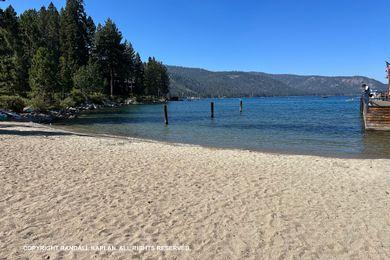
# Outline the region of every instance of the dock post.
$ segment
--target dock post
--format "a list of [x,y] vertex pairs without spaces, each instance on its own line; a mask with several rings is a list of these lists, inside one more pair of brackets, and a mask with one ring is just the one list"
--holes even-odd
[[240,100],[240,114],[243,110],[243,102],[244,101]]
[[211,118],[214,118],[214,102],[212,102],[210,103],[211,107]]
[[168,111],[166,103],[164,106],[164,113],[165,125],[168,125]]

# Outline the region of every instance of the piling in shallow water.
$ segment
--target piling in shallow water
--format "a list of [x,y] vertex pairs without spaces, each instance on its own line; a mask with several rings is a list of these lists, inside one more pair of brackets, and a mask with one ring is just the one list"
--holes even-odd
[[166,103],[164,106],[164,117],[165,125],[168,125],[168,111]]
[[210,103],[211,107],[211,118],[214,118],[214,102],[212,102]]
[[244,101],[240,100],[240,114],[243,110],[243,102]]

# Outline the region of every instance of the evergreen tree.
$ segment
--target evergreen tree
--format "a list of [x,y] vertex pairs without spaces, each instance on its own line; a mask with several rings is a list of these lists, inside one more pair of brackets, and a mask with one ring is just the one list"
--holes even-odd
[[[50,3],[47,9],[43,6],[38,13],[38,26],[40,37],[40,42],[39,46],[47,49],[50,54],[53,63],[52,72],[58,77],[59,75],[60,42],[60,17],[58,12],[56,8],[53,3]],[[52,91],[58,93],[58,92],[62,93],[61,89],[59,88],[58,79],[55,85],[57,88],[53,88]]]
[[25,58],[24,60],[28,63],[28,67],[30,64],[33,56],[39,47],[41,47],[41,35],[38,23],[39,15],[37,11],[32,9],[26,11],[20,15],[20,36],[22,44],[22,51]]
[[144,83],[144,65],[140,57],[139,53],[136,53],[135,57],[134,66],[134,85],[133,94],[137,95],[141,95],[145,94]]
[[60,17],[58,12],[56,8],[53,3],[50,3],[47,10],[45,15],[46,21],[46,28],[41,29],[45,32],[46,46],[54,55],[57,60],[59,59],[60,53]]
[[145,91],[147,95],[158,96],[165,96],[169,91],[169,78],[166,67],[162,63],[157,61],[154,57],[149,57],[145,70],[144,83],[145,87]]
[[9,95],[13,95],[17,94],[17,75],[15,66],[16,64],[14,53],[10,45],[4,32],[2,30],[0,33],[0,94]]
[[73,84],[73,69],[75,65],[69,61],[63,56],[61,56],[59,60],[59,71],[58,75],[59,81],[60,94],[62,99],[65,98],[66,93],[69,93],[72,88]]
[[157,63],[155,59],[149,56],[148,61],[145,65],[144,86],[145,84],[145,94],[150,95],[157,95],[158,93],[159,76],[158,74]]
[[52,105],[53,101],[58,101],[58,97],[72,99],[75,93],[82,93],[85,97],[103,92],[105,87],[109,95],[141,95],[145,94],[157,96],[166,95],[168,91],[169,79],[165,66],[153,58],[149,58],[147,65],[142,62],[139,54],[135,52],[130,42],[126,41],[122,42],[122,34],[112,20],[108,19],[103,26],[96,27],[92,18],[85,13],[83,0],[67,0],[66,5],[59,13],[53,3],[41,8],[37,11],[33,9],[27,10],[18,17],[12,6],[0,11],[0,95],[28,95],[34,100],[38,100],[41,105],[47,103]]
[[80,66],[87,64],[89,54],[88,45],[88,31],[86,14],[85,13],[83,0],[67,0],[65,8],[61,10],[60,27],[60,41],[62,58],[60,62],[62,87],[67,92],[72,86],[72,76]]
[[85,23],[86,29],[86,40],[89,57],[92,53],[92,50],[94,46],[95,35],[96,31],[96,27],[94,22],[91,16],[88,16]]
[[159,62],[159,66],[160,74],[161,79],[159,87],[160,87],[160,94],[164,96],[165,96],[169,93],[169,89],[170,81],[168,72],[166,66],[164,66],[162,62]]
[[116,26],[109,18],[103,26],[99,24],[96,31],[95,40],[94,55],[100,66],[106,78],[109,83],[109,93],[112,98],[114,94],[114,82],[116,74],[120,70],[119,67],[121,63],[121,58],[124,49],[121,43],[122,39],[122,35]]
[[21,54],[21,49],[19,33],[19,27],[17,15],[12,6],[8,6],[5,10],[1,10],[0,15],[0,85],[0,92],[8,94],[21,94],[23,90],[23,85],[21,84],[20,69],[19,69],[21,62],[20,56]]
[[43,6],[39,9],[38,13],[37,26],[38,24],[39,35],[38,48],[46,46],[48,40],[47,36],[47,32],[48,16],[49,16],[45,6]]
[[20,70],[20,76],[24,91],[24,92],[28,92],[30,88],[28,83],[29,79],[28,72],[31,65],[31,61],[33,56],[37,50],[40,46],[42,41],[41,38],[41,34],[39,30],[38,21],[39,16],[37,11],[33,9],[30,9],[21,14],[19,20],[20,33],[21,49],[21,63],[19,68]]
[[129,94],[133,92],[134,78],[134,70],[135,56],[135,52],[130,42],[126,41],[125,41],[122,46],[123,50],[122,55],[120,55],[118,76],[117,77],[118,82],[121,88],[120,94],[128,96]]
[[37,51],[33,58],[29,74],[29,80],[31,88],[30,96],[33,98],[40,98],[48,104],[51,104],[53,100],[53,95],[56,89],[57,81],[55,68],[54,67],[56,62],[53,54],[46,48],[40,47]]
[[0,27],[2,32],[4,33],[6,37],[7,43],[13,51],[19,50],[18,49],[19,41],[19,29],[18,18],[16,13],[13,7],[10,4],[5,10],[1,12],[0,23],[1,27]]
[[92,94],[101,93],[103,92],[104,85],[104,81],[102,77],[101,78],[101,73],[98,64],[91,61],[86,65],[81,67],[80,68],[76,73],[75,73],[73,81],[74,81],[75,88],[80,90],[82,94],[86,97]]

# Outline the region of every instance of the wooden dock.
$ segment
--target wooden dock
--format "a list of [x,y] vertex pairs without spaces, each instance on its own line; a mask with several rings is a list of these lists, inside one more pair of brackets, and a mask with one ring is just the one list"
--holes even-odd
[[361,110],[364,122],[364,126],[366,130],[383,130],[390,131],[390,100],[388,97],[384,98],[370,98],[367,94],[363,94],[361,98]]

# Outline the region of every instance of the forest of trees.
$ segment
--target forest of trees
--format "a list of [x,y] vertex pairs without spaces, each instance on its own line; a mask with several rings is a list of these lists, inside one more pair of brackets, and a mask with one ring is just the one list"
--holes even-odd
[[384,84],[376,80],[362,76],[323,76],[303,75],[281,74],[272,74],[260,72],[226,71],[213,71],[197,68],[192,68],[176,66],[167,66],[168,72],[170,76],[170,88],[169,93],[171,96],[186,97],[192,96],[199,97],[247,97],[270,96],[297,96],[348,95],[360,95],[362,82],[369,84],[371,88],[380,91],[385,91],[388,87]]
[[169,91],[169,79],[166,67],[162,63],[151,57],[144,63],[129,41],[125,40],[116,25],[111,19],[107,19],[105,23],[96,26],[92,18],[85,13],[83,0],[67,0],[65,7],[58,11],[53,3],[38,10],[33,9],[27,10],[18,16],[12,6],[0,11],[0,106],[15,106],[15,103],[24,102],[38,109],[56,108],[72,106],[88,100],[98,100],[106,97],[152,96],[159,97],[166,96]]

